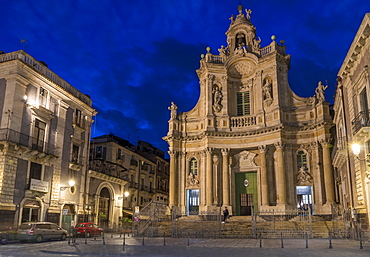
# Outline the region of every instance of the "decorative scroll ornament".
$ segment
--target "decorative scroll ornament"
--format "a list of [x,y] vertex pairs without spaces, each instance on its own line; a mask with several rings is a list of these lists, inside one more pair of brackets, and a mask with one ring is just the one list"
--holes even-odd
[[302,168],[301,166],[297,173],[297,183],[300,184],[306,184],[312,182],[312,177],[310,173],[305,169],[306,168],[302,166]]

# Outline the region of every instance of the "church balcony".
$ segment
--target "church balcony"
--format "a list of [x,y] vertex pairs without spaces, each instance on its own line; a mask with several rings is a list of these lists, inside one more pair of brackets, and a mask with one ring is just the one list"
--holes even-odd
[[6,128],[2,128],[1,130],[0,128],[0,142],[3,141],[13,143],[17,145],[24,146],[33,150],[50,155],[58,156],[58,152],[57,150],[60,148],[55,147],[55,145],[48,142],[43,141],[25,134]]
[[352,126],[353,136],[360,136],[360,138],[363,133],[367,133],[370,132],[370,111],[369,110],[363,111],[362,111],[358,113],[352,122]]
[[232,117],[230,120],[230,124],[232,128],[244,127],[248,127],[251,126],[256,125],[256,116],[241,116],[237,117]]

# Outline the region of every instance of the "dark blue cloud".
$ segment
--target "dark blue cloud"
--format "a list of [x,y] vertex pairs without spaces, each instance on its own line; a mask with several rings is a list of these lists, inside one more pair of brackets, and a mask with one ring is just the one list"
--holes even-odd
[[[109,0],[65,0],[61,1],[39,0],[18,0],[16,1],[3,1],[0,14],[2,18],[0,50],[8,52],[24,48],[29,53],[39,60],[45,61],[53,71],[84,93],[88,94],[92,97],[95,108],[99,111],[93,129],[93,136],[111,132],[128,139],[133,143],[138,139],[147,141],[166,151],[166,144],[161,138],[166,135],[169,115],[168,107],[173,100],[179,107],[179,111],[190,111],[199,99],[199,86],[196,71],[199,67],[200,55],[206,52],[205,48],[210,45],[212,53],[217,54],[217,47],[226,44],[226,32],[230,24],[229,17],[238,13],[239,0],[197,0],[177,1],[163,0],[153,1],[141,0],[131,1]],[[276,35],[278,41],[284,38],[288,53],[292,55],[292,63],[288,81],[294,92],[300,96],[313,96],[318,81],[328,81],[327,100],[332,102],[335,88],[335,77],[365,13],[370,11],[369,4],[361,0],[327,1],[267,0],[262,2],[254,1],[241,1],[245,8],[249,8],[253,11],[251,19],[257,29],[257,33],[262,39],[262,46],[269,45],[271,35]],[[26,45],[19,43],[22,38],[28,39]]]

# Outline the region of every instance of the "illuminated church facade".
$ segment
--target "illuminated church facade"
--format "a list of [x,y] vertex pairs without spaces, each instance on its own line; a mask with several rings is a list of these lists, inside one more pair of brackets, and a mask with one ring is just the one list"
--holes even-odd
[[300,209],[309,210],[314,214],[323,215],[330,214],[338,198],[331,161],[331,130],[333,124],[329,109],[329,103],[325,101],[324,91],[328,87],[319,82],[314,96],[306,98],[297,96],[291,89],[288,82],[288,71],[290,67],[290,59],[283,41],[277,43],[274,37],[269,45],[263,47],[250,18],[251,11],[239,6],[238,15],[230,17],[231,23],[226,33],[227,44],[219,48],[219,55],[211,54],[209,47],[200,60],[200,67],[197,71],[200,83],[200,97],[195,107],[188,112],[178,113],[176,104],[172,103],[169,109],[171,114],[167,136],[163,139],[169,143],[170,167],[170,177],[169,208],[185,215],[200,215],[217,211],[227,206],[232,215],[248,216],[257,211]]

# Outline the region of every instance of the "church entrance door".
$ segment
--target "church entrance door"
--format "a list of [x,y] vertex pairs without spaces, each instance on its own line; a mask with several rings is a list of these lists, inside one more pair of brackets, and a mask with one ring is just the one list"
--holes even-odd
[[301,210],[305,210],[306,211],[310,209],[312,214],[312,203],[313,205],[312,198],[312,186],[298,186],[296,187],[297,201],[297,208]]
[[191,190],[187,190],[187,204],[188,208],[187,209],[188,215],[198,215],[199,213],[199,189],[189,189]]
[[258,208],[258,193],[257,186],[258,188],[257,177],[257,172],[246,172],[244,173],[235,173],[235,188],[236,210],[236,215],[247,216],[252,215],[252,209],[257,212]]

